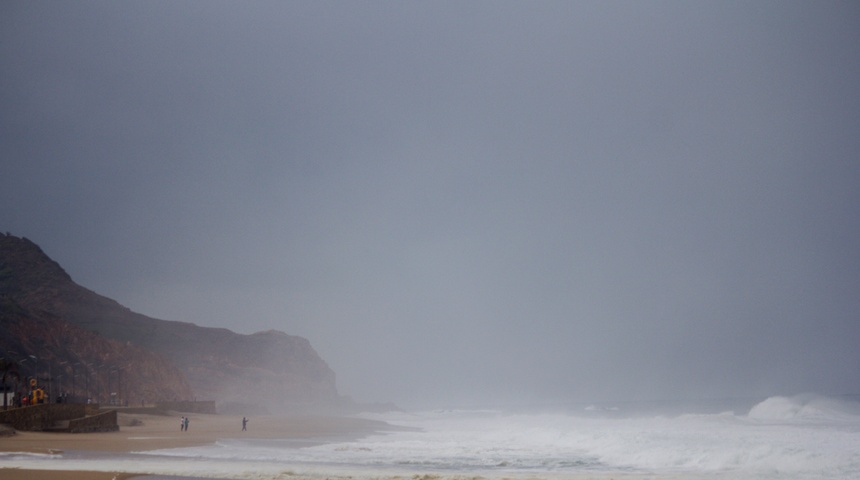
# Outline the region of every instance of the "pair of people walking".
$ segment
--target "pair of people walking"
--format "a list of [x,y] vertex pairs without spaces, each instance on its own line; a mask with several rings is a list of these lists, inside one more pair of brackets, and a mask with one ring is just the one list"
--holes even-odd
[[184,416],[180,418],[180,423],[181,431],[186,431],[188,430],[189,422],[189,418]]

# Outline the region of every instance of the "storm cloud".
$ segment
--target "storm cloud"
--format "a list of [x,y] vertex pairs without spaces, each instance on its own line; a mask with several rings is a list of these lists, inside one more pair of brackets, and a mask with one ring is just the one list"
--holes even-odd
[[802,393],[860,394],[860,9],[854,2],[75,2],[5,1],[0,7],[0,229],[34,240],[79,283],[149,316],[247,332],[275,329],[306,337],[336,372],[340,391],[361,400],[424,404],[725,397]]

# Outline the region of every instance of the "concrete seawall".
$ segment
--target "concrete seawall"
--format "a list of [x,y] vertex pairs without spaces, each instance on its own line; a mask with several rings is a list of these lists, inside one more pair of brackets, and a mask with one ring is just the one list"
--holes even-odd
[[6,424],[19,431],[44,431],[49,429],[66,430],[65,428],[57,428],[57,425],[63,422],[69,422],[69,432],[74,420],[80,432],[89,431],[117,431],[118,427],[116,411],[100,413],[98,405],[75,404],[41,404],[0,411],[0,424]]
[[119,426],[117,420],[117,410],[111,410],[96,415],[69,420],[68,432],[73,433],[101,432],[114,431],[119,431]]

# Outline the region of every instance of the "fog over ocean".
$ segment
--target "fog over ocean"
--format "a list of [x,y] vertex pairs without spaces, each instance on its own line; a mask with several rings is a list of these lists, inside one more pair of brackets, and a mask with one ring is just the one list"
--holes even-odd
[[261,479],[350,477],[355,478],[386,478],[430,475],[441,478],[618,478],[845,479],[860,479],[860,404],[856,398],[804,395],[793,397],[770,397],[741,412],[745,400],[685,404],[682,413],[677,402],[662,402],[572,406],[549,413],[493,409],[445,409],[417,412],[395,412],[365,416],[412,429],[383,432],[357,440],[259,440],[223,439],[215,445],[105,456],[70,451],[61,455],[2,454],[4,467],[125,471],[155,474],[147,479],[166,479],[176,475],[208,478]]
[[8,0],[0,3],[0,206],[0,230],[34,241],[79,284],[144,315],[249,334],[273,329],[306,338],[337,375],[338,392],[363,402],[391,402],[414,411],[432,405],[683,398],[766,397],[804,393],[859,394],[860,241],[860,3],[620,1],[367,2],[83,1]]
[[[335,373],[338,393],[364,403],[394,403],[407,411],[377,417],[408,428],[351,441],[328,439],[321,443],[223,441],[215,446],[133,454],[0,455],[2,466],[120,470],[155,474],[248,479],[421,476],[507,478],[603,478],[860,479],[860,414],[857,409],[860,321],[860,2],[578,1],[367,2],[89,1],[4,0],[0,13],[0,230],[33,240],[77,282],[147,316],[250,334],[273,329],[306,338]],[[751,398],[740,402],[681,402],[707,398]],[[598,399],[626,400],[625,404],[586,403]]]

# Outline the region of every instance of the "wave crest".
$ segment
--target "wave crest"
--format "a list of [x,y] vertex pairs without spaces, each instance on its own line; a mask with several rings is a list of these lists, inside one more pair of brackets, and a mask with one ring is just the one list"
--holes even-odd
[[810,394],[804,394],[791,397],[775,396],[767,399],[754,406],[748,414],[748,418],[756,420],[771,421],[802,420],[844,420],[848,418],[854,418],[860,420],[860,404],[851,401]]

